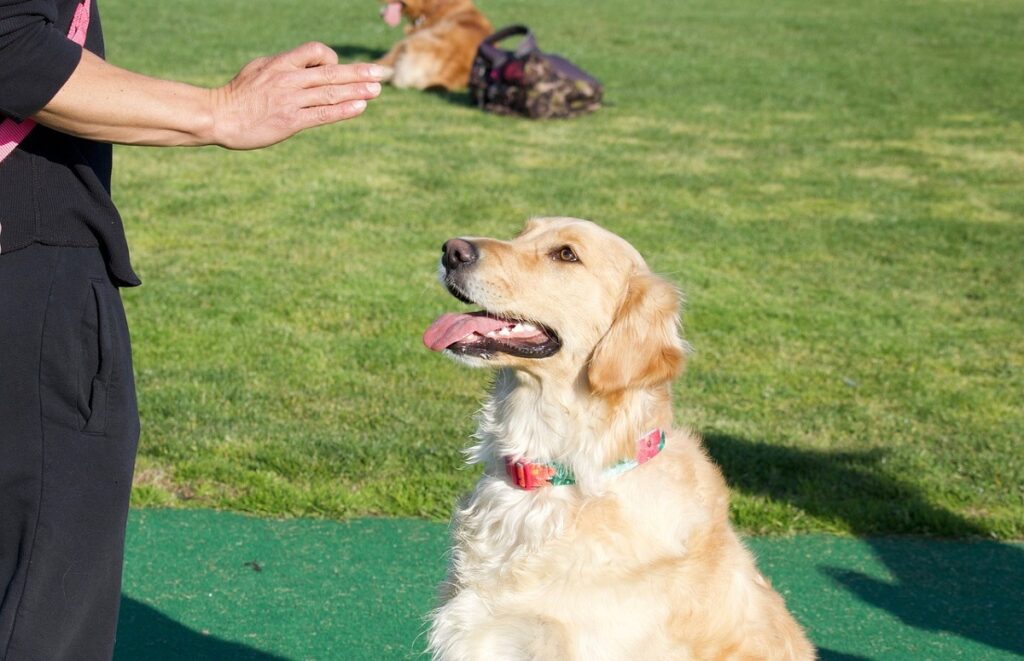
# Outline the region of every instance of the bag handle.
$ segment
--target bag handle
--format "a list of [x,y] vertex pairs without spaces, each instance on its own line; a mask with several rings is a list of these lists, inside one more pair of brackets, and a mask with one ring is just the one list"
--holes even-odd
[[[510,25],[485,38],[479,46],[479,50],[494,66],[499,67],[511,57],[521,59],[538,50],[535,38],[531,30],[524,25]],[[496,44],[506,39],[521,34],[524,38],[514,51],[508,51],[498,48]]]

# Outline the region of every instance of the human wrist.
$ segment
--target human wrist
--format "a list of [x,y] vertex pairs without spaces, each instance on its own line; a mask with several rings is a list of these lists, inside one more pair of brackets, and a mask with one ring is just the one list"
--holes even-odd
[[190,132],[195,140],[194,146],[221,145],[217,136],[216,105],[216,89],[198,88],[194,112],[191,120],[192,124]]
[[209,110],[208,131],[209,140],[206,144],[216,145],[226,149],[235,150],[244,150],[251,149],[260,145],[250,145],[245,141],[246,134],[241,127],[246,124],[243,112],[247,105],[239,101],[238,92],[233,82],[208,90],[207,102]]

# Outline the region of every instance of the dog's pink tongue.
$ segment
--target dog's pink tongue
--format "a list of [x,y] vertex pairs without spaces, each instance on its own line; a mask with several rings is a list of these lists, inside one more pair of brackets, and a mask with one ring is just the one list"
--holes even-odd
[[423,342],[430,349],[434,351],[442,351],[452,344],[474,333],[482,336],[509,325],[509,322],[480,314],[446,313],[437,319],[424,333]]
[[381,15],[384,21],[391,27],[396,27],[401,22],[402,12],[402,2],[389,2],[381,11]]

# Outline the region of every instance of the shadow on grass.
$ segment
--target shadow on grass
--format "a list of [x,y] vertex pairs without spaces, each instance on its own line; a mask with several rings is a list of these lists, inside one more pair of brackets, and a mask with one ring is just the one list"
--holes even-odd
[[426,92],[453,105],[468,107],[473,107],[468,90],[451,91],[440,87],[427,89]]
[[337,54],[341,62],[359,61],[370,61],[375,60],[385,55],[387,51],[358,45],[346,44],[342,45],[332,45],[330,46]]
[[256,650],[237,643],[226,641],[192,630],[173,620],[153,608],[133,599],[122,596],[114,661],[136,661],[142,659],[151,661],[288,661],[284,658]]
[[988,530],[978,524],[930,503],[915,484],[885,475],[882,464],[886,453],[879,449],[860,452],[829,452],[784,447],[712,433],[705,436],[705,445],[722,470],[730,485],[747,493],[762,495],[789,504],[820,518],[841,521],[857,536],[892,534],[917,534],[944,537],[988,538]]
[[[822,569],[828,576],[863,601],[890,612],[907,625],[926,630],[952,633],[1005,651],[1024,654],[1024,639],[1019,628],[1024,619],[1024,603],[1019,590],[1024,583],[1024,550],[1014,545],[983,541],[951,541],[866,537],[865,541],[894,578],[886,582],[858,572],[828,567]],[[704,443],[733,488],[789,503],[817,517],[842,521],[855,535],[866,536],[896,532],[951,537],[985,537],[988,531],[980,525],[930,503],[917,486],[885,475],[879,465],[884,452],[834,453],[781,447],[710,433]]]
[[862,600],[890,612],[906,624],[923,630],[948,632],[1015,654],[1024,655],[1024,634],[1020,631],[1024,618],[1024,601],[1020,588],[1024,581],[1024,551],[1012,545],[992,542],[932,542],[889,538],[866,540],[893,576],[893,581],[880,580],[861,573],[832,567],[822,568],[827,575]]

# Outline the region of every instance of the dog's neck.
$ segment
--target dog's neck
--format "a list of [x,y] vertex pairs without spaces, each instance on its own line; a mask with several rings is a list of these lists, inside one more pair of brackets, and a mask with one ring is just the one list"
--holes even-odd
[[475,463],[484,463],[491,474],[504,474],[504,457],[525,457],[533,461],[555,461],[568,466],[584,489],[600,484],[604,470],[620,461],[635,458],[637,438],[654,427],[669,429],[672,419],[669,384],[657,388],[623,391],[610,398],[594,396],[583,378],[575,383],[556,384],[526,373],[504,368],[498,372],[490,396],[479,414],[478,444],[470,450],[470,459]]
[[437,22],[437,21],[458,11],[474,8],[472,0],[436,0],[422,13],[415,17],[410,17],[413,28],[421,28]]

